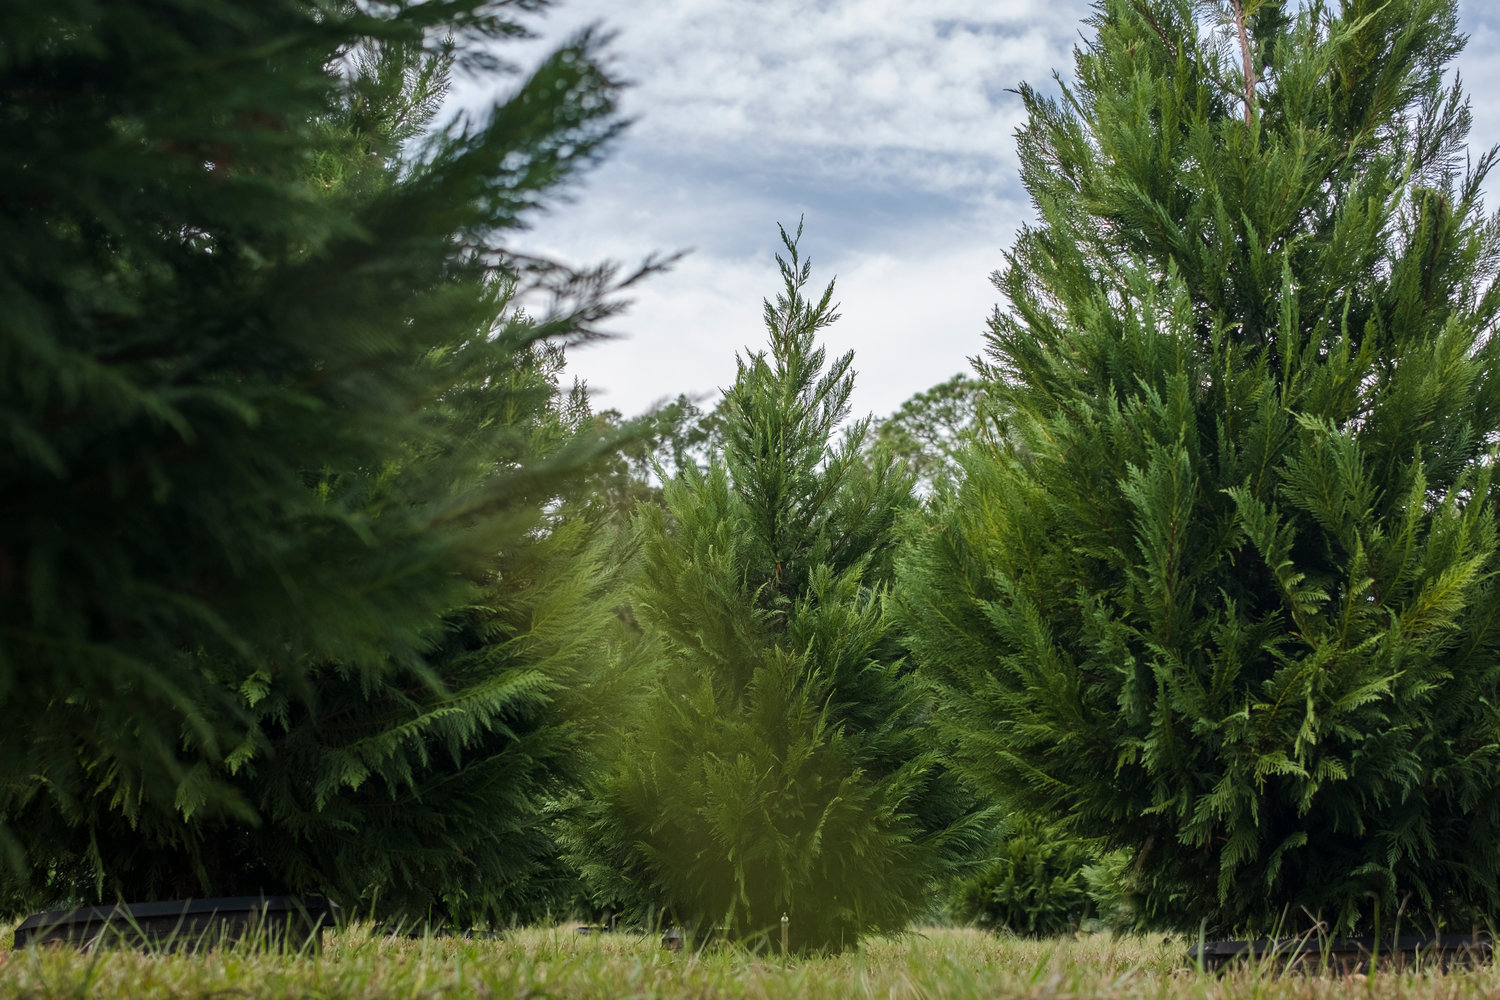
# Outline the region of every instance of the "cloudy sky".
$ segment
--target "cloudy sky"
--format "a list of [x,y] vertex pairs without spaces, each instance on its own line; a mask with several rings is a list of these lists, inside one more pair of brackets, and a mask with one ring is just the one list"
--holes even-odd
[[[764,343],[760,301],[778,290],[776,225],[807,219],[802,251],[811,256],[818,285],[836,276],[842,317],[826,338],[831,349],[856,351],[856,412],[890,413],[907,397],[968,368],[967,359],[981,351],[984,321],[998,299],[988,279],[1030,209],[1017,178],[1013,133],[1020,120],[1019,100],[1007,90],[1022,81],[1044,85],[1055,69],[1068,70],[1089,0],[562,0],[538,27],[541,45],[558,44],[581,25],[596,23],[615,31],[614,70],[633,84],[623,103],[635,123],[609,160],[573,191],[574,201],[537,220],[525,246],[576,263],[638,261],[654,251],[692,250],[672,271],[641,286],[628,313],[612,324],[618,339],[574,351],[569,365],[594,391],[597,405],[633,414],[681,392],[712,398],[733,379],[735,353]],[[1458,65],[1475,103],[1474,146],[1500,143],[1500,11],[1486,0],[1461,0],[1462,27],[1471,40]],[[463,105],[482,103],[483,86],[470,82],[454,95]]]

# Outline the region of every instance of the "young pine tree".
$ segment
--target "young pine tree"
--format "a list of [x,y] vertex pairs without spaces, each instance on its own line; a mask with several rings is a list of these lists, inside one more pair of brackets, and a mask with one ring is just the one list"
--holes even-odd
[[804,296],[811,269],[783,230],[787,258],[777,257],[786,290],[765,308],[770,350],[739,361],[736,383],[725,394],[725,452],[704,472],[690,462],[665,487],[665,507],[642,510],[639,577],[632,606],[657,667],[655,687],[624,733],[585,840],[593,852],[585,868],[602,899],[631,900],[701,933],[719,930],[757,946],[778,948],[785,913],[789,945],[798,952],[851,948],[861,934],[897,929],[928,908],[932,886],[964,848],[969,830],[956,788],[919,736],[931,706],[907,674],[903,651],[886,612],[897,515],[912,505],[911,479],[888,458],[869,466],[861,454],[870,422],[857,421],[836,441],[853,385],[852,353],[827,362],[816,334],[835,320],[831,284],[817,301]]
[[1500,913],[1500,674],[1493,457],[1500,406],[1496,340],[1500,227],[1482,215],[1480,193],[1495,154],[1466,159],[1469,107],[1444,68],[1461,46],[1453,0],[1354,0],[1304,3],[1105,0],[1059,100],[1022,88],[1029,119],[1018,135],[1024,176],[1040,218],[1020,236],[998,281],[1011,306],[993,317],[983,375],[1009,421],[1004,446],[972,457],[957,501],[903,568],[902,599],[921,660],[945,688],[969,773],[1018,806],[1058,818],[1080,834],[1133,851],[1132,885],[1143,914],[1162,924],[1221,932],[1293,929],[1320,917],[1340,931],[1401,926],[1469,928]]
[[[588,35],[554,53],[479,125],[456,123],[415,141],[435,68],[494,69],[493,42],[524,31],[514,12],[539,6],[455,0],[369,5],[276,1],[61,2],[0,9],[0,435],[0,834],[9,907],[30,898],[330,886],[345,896],[405,865],[401,891],[443,900],[492,862],[454,859],[486,838],[475,822],[503,827],[526,783],[491,783],[483,814],[454,788],[482,789],[480,758],[515,735],[514,757],[530,755],[534,710],[568,674],[533,679],[568,643],[537,620],[550,599],[495,590],[497,552],[556,596],[566,572],[528,567],[548,545],[572,558],[582,540],[533,540],[580,450],[516,451],[551,394],[522,373],[539,340],[582,336],[609,307],[600,273],[557,286],[559,309],[530,322],[515,316],[512,294],[561,275],[506,252],[509,236],[556,185],[595,160],[621,123]],[[486,645],[507,668],[491,672],[459,652]],[[413,64],[434,38],[451,41]],[[406,815],[385,829],[375,813]],[[408,864],[419,848],[439,861]]]
[[955,883],[948,906],[950,915],[963,923],[994,931],[1043,939],[1077,931],[1085,919],[1100,919],[1117,927],[1124,924],[1108,877],[1111,858],[1101,859],[1091,845],[1058,828],[1019,814],[1008,817],[983,863]]

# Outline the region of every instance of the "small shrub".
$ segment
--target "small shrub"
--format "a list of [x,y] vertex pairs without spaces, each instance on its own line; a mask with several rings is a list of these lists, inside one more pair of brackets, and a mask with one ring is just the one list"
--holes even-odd
[[1075,930],[1090,911],[1091,900],[1086,870],[1093,857],[1085,844],[1045,824],[1029,819],[1014,820],[1008,833],[998,844],[993,857],[971,876],[958,882],[951,906],[960,920],[995,930],[1007,929],[1023,936],[1047,937]]

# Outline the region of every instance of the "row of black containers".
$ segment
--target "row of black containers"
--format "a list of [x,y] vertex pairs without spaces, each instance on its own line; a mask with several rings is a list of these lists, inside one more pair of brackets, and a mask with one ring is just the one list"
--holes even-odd
[[1221,972],[1236,968],[1250,968],[1311,973],[1327,972],[1340,975],[1367,974],[1373,970],[1445,970],[1488,963],[1494,954],[1490,937],[1476,933],[1423,936],[1340,938],[1312,935],[1275,939],[1211,941],[1201,943],[1188,950],[1188,963],[1206,971]]
[[338,907],[322,898],[287,896],[255,896],[196,899],[82,907],[33,914],[20,924],[14,933],[14,947],[18,949],[33,945],[60,944],[89,948],[101,945],[170,950],[194,950],[231,944],[246,939],[283,951],[320,950],[324,930],[335,925]]

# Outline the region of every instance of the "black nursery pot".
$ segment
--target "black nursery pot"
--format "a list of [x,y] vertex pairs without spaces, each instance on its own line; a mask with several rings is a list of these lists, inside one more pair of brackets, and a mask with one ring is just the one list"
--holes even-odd
[[1338,974],[1368,973],[1374,965],[1383,970],[1406,968],[1444,969],[1488,962],[1493,954],[1490,938],[1480,935],[1451,935],[1411,936],[1377,941],[1373,938],[1318,938],[1309,936],[1279,939],[1213,941],[1193,946],[1188,953],[1188,962],[1210,971],[1222,971],[1235,966],[1248,965],[1285,971],[1319,972],[1325,969]]
[[247,940],[286,950],[321,949],[323,929],[333,925],[338,907],[325,899],[314,897],[275,896],[267,897],[233,897],[151,902],[50,911],[31,915],[15,931],[14,948],[37,944],[60,943],[88,948],[101,943],[131,947],[191,950]]

